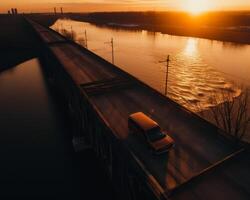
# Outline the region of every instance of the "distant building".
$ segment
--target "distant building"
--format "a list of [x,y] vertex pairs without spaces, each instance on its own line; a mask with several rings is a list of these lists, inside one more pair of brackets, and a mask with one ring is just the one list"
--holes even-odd
[[15,8],[11,8],[11,14],[14,15],[15,14],[14,9]]
[[14,12],[17,16],[18,13],[17,8],[15,8],[14,11]]
[[9,16],[11,13],[11,11],[9,9],[8,12]]

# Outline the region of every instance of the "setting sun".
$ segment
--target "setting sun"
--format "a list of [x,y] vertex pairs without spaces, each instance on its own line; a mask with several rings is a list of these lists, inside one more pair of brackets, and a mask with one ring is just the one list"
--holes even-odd
[[210,9],[210,5],[208,0],[187,0],[187,7],[185,8],[184,9],[188,12],[193,15],[198,15],[204,12],[209,10]]

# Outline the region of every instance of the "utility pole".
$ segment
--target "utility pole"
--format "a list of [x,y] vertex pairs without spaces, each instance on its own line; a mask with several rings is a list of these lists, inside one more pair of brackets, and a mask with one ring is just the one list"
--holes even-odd
[[170,55],[168,55],[166,60],[160,61],[158,62],[161,63],[165,63],[166,65],[166,77],[165,82],[166,80],[165,85],[165,94],[167,97],[168,87],[168,77],[169,69]]
[[54,7],[54,13],[56,16],[57,12],[56,7]]
[[105,44],[111,44],[112,52],[112,64],[114,64],[114,43],[113,38],[111,38],[111,42],[105,42]]
[[63,15],[63,8],[61,6],[60,10],[61,8],[61,15]]
[[87,35],[87,31],[85,29],[85,47],[88,48],[88,42]]
[[71,25],[71,39],[73,42],[73,29]]
[[112,64],[114,64],[114,45],[113,38],[111,38],[111,42],[112,52]]

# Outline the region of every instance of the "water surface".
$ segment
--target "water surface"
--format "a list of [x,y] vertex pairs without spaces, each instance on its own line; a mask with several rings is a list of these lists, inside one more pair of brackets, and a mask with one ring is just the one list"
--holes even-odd
[[73,152],[73,148],[70,136],[73,133],[69,126],[69,121],[65,114],[63,104],[60,99],[53,94],[52,88],[47,84],[47,80],[40,64],[39,59],[32,59],[0,73],[0,134],[0,184],[1,190],[0,197],[14,197],[12,199],[27,199],[27,197],[34,197],[31,199],[51,199],[51,197],[57,197],[57,199],[83,199],[88,196],[94,199],[112,199],[109,186],[103,174],[103,171],[99,168],[97,159],[93,153],[89,151],[85,151],[78,155]]
[[0,73],[0,92],[1,96],[0,101],[0,160],[1,164],[0,169],[0,185],[2,189],[0,196],[27,196],[50,195],[59,194],[59,188],[64,187],[63,182],[69,174],[66,160],[69,159],[68,146],[65,137],[67,130],[63,122],[61,115],[56,108],[56,105],[47,86],[41,67],[40,63],[38,59],[32,59]]
[[[243,84],[247,86],[250,82],[250,59],[248,59],[250,52],[250,45],[245,45],[233,43],[208,40],[189,37],[174,36],[157,32],[139,31],[135,31],[123,29],[117,29],[106,27],[101,27],[88,23],[69,20],[58,20],[51,28],[60,31],[63,29],[76,33],[76,39],[79,43],[84,44],[86,40],[85,35],[85,29],[87,32],[87,45],[90,50],[109,61],[112,61],[111,47],[110,40],[114,38],[114,50],[115,64],[124,70],[128,72],[164,94],[167,86],[167,96],[188,108],[194,111],[206,109],[213,105],[211,101],[211,96],[217,95],[226,90],[230,92],[234,96],[238,96],[241,92],[239,85]],[[161,62],[165,60],[169,54],[170,56],[168,84],[166,84],[166,64]]]

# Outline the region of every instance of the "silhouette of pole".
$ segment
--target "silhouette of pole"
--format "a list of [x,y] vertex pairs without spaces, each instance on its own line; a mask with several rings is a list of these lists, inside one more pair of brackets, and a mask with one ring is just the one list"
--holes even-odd
[[113,38],[111,38],[111,42],[105,42],[105,44],[111,44],[112,52],[112,64],[114,64],[114,42]]
[[168,87],[168,79],[169,69],[170,55],[168,55],[166,60],[160,61],[158,62],[161,63],[165,63],[166,65],[166,77],[165,82],[166,80],[165,85],[165,94],[167,97]]
[[113,38],[111,38],[111,42],[112,52],[112,62],[114,65],[114,45]]
[[71,38],[73,41],[73,29],[71,25]]
[[88,42],[87,35],[87,31],[85,29],[85,45],[87,49],[88,47]]
[[56,7],[54,7],[54,13],[56,16],[57,12]]
[[61,14],[63,14],[63,8],[61,6],[60,10],[61,8]]

